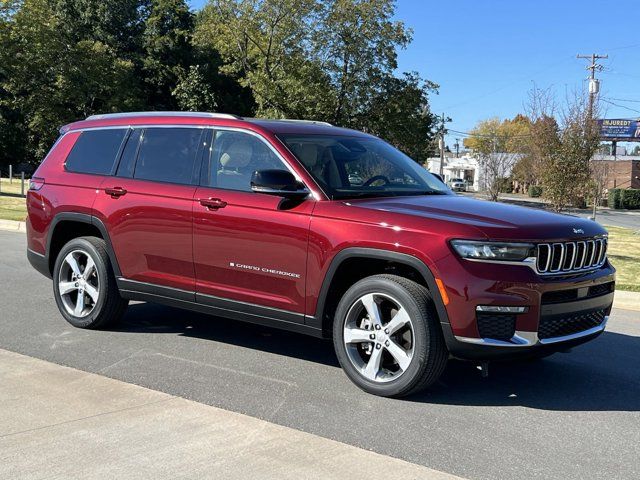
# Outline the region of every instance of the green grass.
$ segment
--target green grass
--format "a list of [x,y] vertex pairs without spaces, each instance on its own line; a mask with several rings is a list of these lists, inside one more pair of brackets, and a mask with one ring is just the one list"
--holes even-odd
[[25,220],[27,215],[25,198],[1,195],[0,196],[0,219],[21,221]]
[[[12,183],[9,180],[9,178],[0,178],[0,195],[8,193],[13,194],[21,194],[21,182],[20,178],[14,178]],[[25,180],[25,195],[28,188],[28,180]]]
[[609,232],[608,258],[617,271],[616,286],[616,290],[622,290],[640,292],[640,230],[635,230],[627,228],[615,227],[606,227]]

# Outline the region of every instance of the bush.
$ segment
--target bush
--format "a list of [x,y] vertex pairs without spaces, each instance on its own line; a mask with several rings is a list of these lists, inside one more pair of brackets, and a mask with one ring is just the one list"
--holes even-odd
[[620,200],[621,208],[630,209],[640,209],[640,189],[625,189],[620,191]]
[[608,204],[610,208],[617,209],[640,209],[640,189],[609,189],[608,194]]
[[511,178],[507,177],[500,177],[496,179],[496,184],[500,193],[512,193],[513,191],[513,183]]
[[536,185],[530,185],[528,191],[528,196],[532,198],[542,197],[543,190],[542,186]]
[[608,190],[608,207],[613,209],[617,209],[621,208],[620,205],[620,189],[614,188]]

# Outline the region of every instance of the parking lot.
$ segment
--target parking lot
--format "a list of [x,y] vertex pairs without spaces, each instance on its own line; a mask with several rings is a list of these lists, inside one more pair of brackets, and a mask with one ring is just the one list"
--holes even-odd
[[127,382],[308,432],[466,478],[481,479],[534,478],[640,478],[640,373],[640,313],[615,308],[606,333],[591,343],[540,362],[513,364],[492,364],[489,378],[483,380],[474,364],[451,362],[441,381],[427,393],[401,400],[378,398],[359,391],[340,370],[330,342],[149,304],[131,304],[122,325],[111,331],[88,331],[71,328],[58,313],[48,280],[29,267],[25,257],[25,234],[0,231],[0,348]]

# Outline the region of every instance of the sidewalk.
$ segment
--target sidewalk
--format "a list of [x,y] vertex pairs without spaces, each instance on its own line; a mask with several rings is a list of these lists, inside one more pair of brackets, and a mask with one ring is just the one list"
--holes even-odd
[[0,230],[22,232],[26,232],[26,223],[18,221],[0,219]]
[[0,478],[23,479],[51,478],[58,479],[169,479],[182,478],[205,479],[357,479],[369,480],[375,478],[453,480],[457,477],[327,439],[257,419],[111,379],[13,353],[0,349]]

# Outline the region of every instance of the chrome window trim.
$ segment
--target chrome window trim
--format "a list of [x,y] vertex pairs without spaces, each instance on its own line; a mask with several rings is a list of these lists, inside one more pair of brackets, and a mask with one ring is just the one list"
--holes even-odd
[[[142,124],[130,125],[126,125],[86,127],[76,128],[65,132],[60,138],[70,133],[79,132],[90,130],[111,129],[137,129],[160,128],[189,128],[210,129],[216,131],[232,131],[250,134],[259,139],[267,146],[294,176],[296,180],[302,183],[311,193],[311,197],[315,200],[320,200],[317,195],[300,177],[288,162],[263,135],[248,129],[240,127],[219,126],[215,125],[185,124],[164,124],[160,125],[154,124]],[[218,188],[204,185],[198,185],[204,188]],[[253,193],[249,191],[231,190],[240,192]]]

